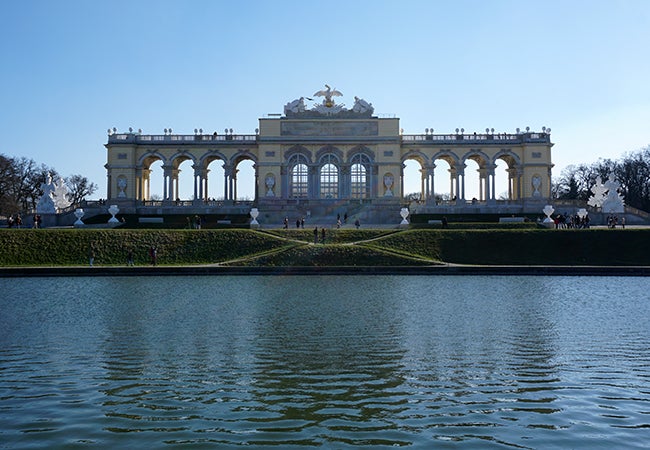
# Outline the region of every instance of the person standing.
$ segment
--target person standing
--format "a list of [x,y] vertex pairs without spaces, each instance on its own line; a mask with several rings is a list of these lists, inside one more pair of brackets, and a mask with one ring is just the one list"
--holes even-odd
[[92,245],[89,250],[89,263],[90,267],[93,267],[94,263],[95,255],[95,251]]
[[134,266],[134,257],[133,252],[130,248],[127,252],[127,266]]
[[314,229],[313,233],[314,235],[314,244],[317,244],[318,242],[318,230],[317,225]]
[[151,246],[149,250],[149,254],[151,261],[151,265],[156,266],[157,262],[157,250],[155,246]]
[[321,243],[324,244],[325,244],[326,235],[326,231],[324,226],[322,229],[321,227]]

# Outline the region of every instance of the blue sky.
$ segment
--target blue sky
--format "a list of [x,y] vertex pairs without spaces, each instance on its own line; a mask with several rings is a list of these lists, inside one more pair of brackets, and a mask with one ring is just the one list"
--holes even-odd
[[[357,96],[372,102],[376,112],[399,116],[404,133],[420,133],[431,127],[442,133],[462,127],[471,132],[487,128],[511,132],[518,128],[552,127],[554,176],[568,165],[617,157],[650,144],[650,1],[470,1],[245,1],[55,1],[0,1],[0,106],[0,154],[24,156],[56,168],[64,177],[79,172],[101,187],[94,198],[106,196],[105,148],[107,128],[139,129],[154,135],[171,126],[175,133],[192,134],[195,128],[253,134],[260,116],[281,111],[285,102],[312,94],[326,83],[344,92],[344,104]],[[240,195],[248,189],[240,183]]]

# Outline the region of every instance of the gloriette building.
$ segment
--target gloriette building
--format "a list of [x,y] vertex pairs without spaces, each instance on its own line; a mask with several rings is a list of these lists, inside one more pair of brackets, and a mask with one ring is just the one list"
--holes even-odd
[[[122,211],[141,214],[162,213],[215,213],[226,211],[247,213],[255,203],[260,212],[260,219],[275,222],[286,216],[327,217],[338,214],[357,215],[367,222],[395,222],[400,206],[404,206],[404,166],[409,159],[419,162],[421,178],[419,202],[411,204],[412,213],[445,213],[462,212],[514,214],[539,211],[549,201],[552,170],[550,128],[538,132],[519,130],[515,133],[465,133],[463,129],[447,134],[435,134],[432,129],[418,135],[402,135],[398,118],[376,117],[373,105],[356,96],[350,109],[335,101],[342,93],[327,86],[313,95],[323,99],[307,108],[306,101],[314,101],[303,97],[285,104],[283,115],[261,117],[254,135],[206,133],[197,129],[190,135],[174,134],[170,129],[161,135],[149,135],[131,130],[126,134],[109,129],[107,148],[108,202],[119,204]],[[238,165],[246,160],[252,161],[255,173],[255,199],[244,202],[238,200]],[[193,171],[193,199],[179,202],[179,165],[189,160]],[[162,201],[151,201],[151,165],[158,160],[162,162],[164,188]],[[495,171],[498,159],[507,163],[508,199],[498,199],[495,190]],[[480,188],[478,197],[466,199],[466,164],[470,159],[476,163]],[[434,189],[434,169],[441,160],[448,164],[447,195],[442,201]],[[208,198],[209,183],[223,183],[224,198],[216,200]],[[215,162],[223,167],[223,179],[210,178],[210,165]]]

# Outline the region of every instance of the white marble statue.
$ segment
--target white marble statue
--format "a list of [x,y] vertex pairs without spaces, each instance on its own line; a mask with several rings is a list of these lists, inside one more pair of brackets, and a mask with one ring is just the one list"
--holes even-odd
[[43,193],[36,206],[37,213],[44,214],[52,214],[56,213],[56,205],[54,199],[54,193],[56,188],[53,182],[50,173],[47,173],[45,182],[41,186]]
[[607,213],[625,213],[624,198],[618,191],[620,187],[620,183],[615,180],[613,174],[610,174],[608,180],[604,184],[604,186],[607,190],[607,195],[602,203],[601,208],[602,212]]
[[304,97],[300,97],[299,99],[294,100],[290,102],[285,105],[284,110],[285,115],[291,114],[295,114],[305,112],[305,108]]
[[355,98],[354,96],[355,102],[353,106],[352,111],[358,113],[363,113],[361,114],[367,113],[371,114],[374,112],[374,108],[371,103],[366,102],[366,101],[355,96]]
[[55,183],[54,198],[55,205],[58,210],[63,210],[71,205],[69,198],[69,191],[63,179],[59,178],[57,182]]
[[593,194],[588,200],[588,205],[595,207],[601,207],[604,200],[605,200],[606,196],[607,189],[602,182],[601,177],[597,175],[596,182],[594,186],[592,186],[590,190]]

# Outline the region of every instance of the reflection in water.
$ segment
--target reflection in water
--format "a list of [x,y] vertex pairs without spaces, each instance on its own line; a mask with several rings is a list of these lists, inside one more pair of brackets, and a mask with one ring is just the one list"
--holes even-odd
[[[399,427],[394,418],[405,408],[407,392],[402,389],[403,379],[401,360],[406,350],[400,345],[404,325],[393,310],[400,301],[400,293],[387,285],[378,292],[371,283],[367,290],[362,284],[371,280],[361,279],[352,294],[327,277],[315,277],[292,298],[280,299],[286,292],[281,291],[266,299],[257,331],[258,341],[256,375],[254,390],[259,406],[255,411],[265,413],[257,427],[273,439],[257,439],[253,442],[262,445],[282,442],[278,437],[293,435],[292,442],[313,445],[336,443],[375,445],[409,444],[409,440],[398,441],[395,432]],[[388,431],[393,438],[382,438]],[[324,439],[322,429],[329,430]]]
[[623,442],[629,448],[644,448],[650,408],[650,306],[645,299],[650,283],[647,279],[552,277],[254,277],[25,279],[4,283],[0,311],[0,436],[7,447],[65,447],[88,443],[108,448],[132,446],[147,447],[191,444],[230,447],[376,447],[385,446],[488,448],[612,448]]

